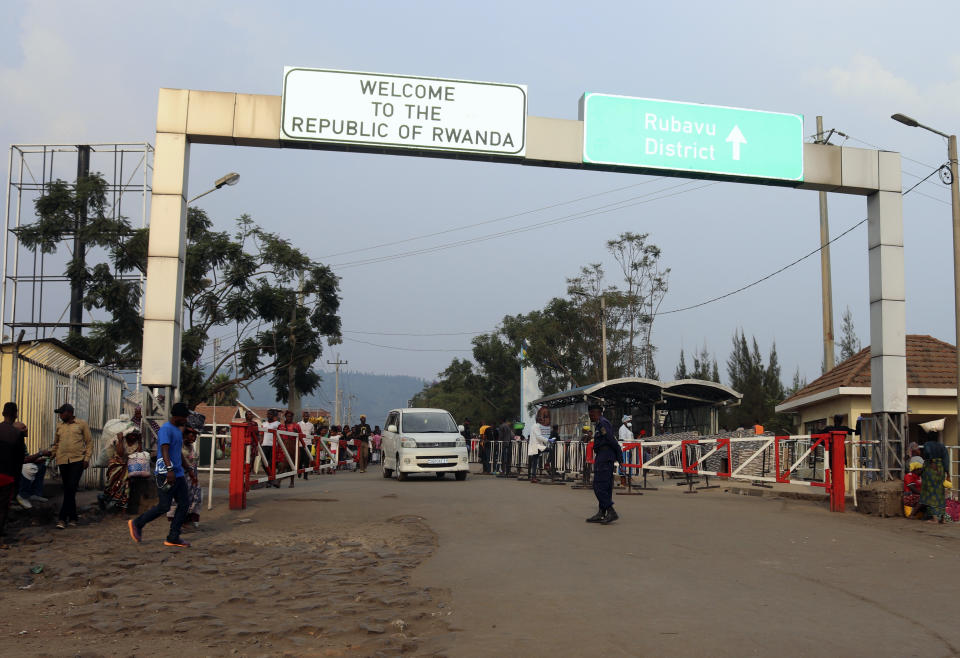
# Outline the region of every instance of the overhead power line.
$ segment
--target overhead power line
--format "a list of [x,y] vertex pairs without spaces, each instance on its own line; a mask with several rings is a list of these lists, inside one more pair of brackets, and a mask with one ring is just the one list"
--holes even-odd
[[422,337],[445,336],[477,335],[485,332],[470,331],[464,332],[441,332],[419,333],[391,332],[376,332],[349,330],[342,330],[342,333],[346,333],[366,335],[385,336],[401,336]]
[[469,352],[473,350],[467,349],[439,348],[414,348],[395,346],[384,345],[357,339],[348,338],[344,338],[345,341],[354,342],[381,348],[405,351],[422,352]]
[[623,201],[617,202],[591,210],[575,213],[561,217],[486,235],[400,253],[330,265],[334,270],[389,261],[482,242],[501,237],[512,235],[615,211],[664,199],[705,188],[717,184],[717,182],[711,182],[688,189],[662,194],[666,192],[691,185],[696,181],[687,181],[682,183]]
[[322,259],[358,253],[386,247],[393,247],[397,245],[486,225],[496,223],[555,208],[649,184],[664,179],[658,176],[645,181],[567,200],[548,205],[495,218],[450,228],[434,232],[397,240],[393,240],[374,245],[325,255],[320,257]]
[[814,250],[771,273],[746,285],[729,292],[693,305],[664,311],[660,311],[654,314],[655,316],[664,315],[681,312],[698,308],[731,296],[755,286],[777,275],[812,256],[820,252],[824,246],[831,244],[843,237],[867,221],[869,218],[864,218],[828,242]]

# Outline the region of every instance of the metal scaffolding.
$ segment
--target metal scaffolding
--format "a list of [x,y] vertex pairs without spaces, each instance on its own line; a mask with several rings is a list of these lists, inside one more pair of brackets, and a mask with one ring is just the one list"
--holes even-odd
[[[63,338],[70,326],[65,317],[69,313],[71,285],[64,271],[73,251],[72,239],[63,241],[65,248],[50,254],[24,247],[15,232],[17,228],[35,221],[34,204],[56,180],[75,182],[81,150],[89,154],[89,171],[101,174],[106,182],[110,213],[114,219],[124,215],[133,226],[146,227],[151,186],[154,148],[148,143],[102,143],[85,145],[45,144],[19,144],[10,146],[3,238],[2,279],[0,294],[0,328],[3,342],[15,341],[22,330],[26,339]],[[107,261],[106,254],[95,249],[87,252],[87,262]],[[142,306],[143,275],[130,275],[141,283],[141,312]],[[90,316],[82,326],[89,326]]]

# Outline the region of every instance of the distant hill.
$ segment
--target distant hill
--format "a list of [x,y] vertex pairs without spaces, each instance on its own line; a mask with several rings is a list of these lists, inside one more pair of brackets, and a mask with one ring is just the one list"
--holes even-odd
[[[361,413],[365,414],[370,425],[382,425],[388,412],[392,409],[405,406],[412,397],[423,389],[427,381],[417,377],[341,371],[340,384],[343,394],[342,398],[344,422],[348,407],[352,406],[353,422],[357,422]],[[329,410],[332,415],[334,408],[335,372],[321,372],[323,379],[319,389],[302,400],[302,406],[319,407]],[[260,406],[280,405],[275,399],[274,391],[265,378],[250,385],[252,396],[241,390],[238,398],[245,403]]]

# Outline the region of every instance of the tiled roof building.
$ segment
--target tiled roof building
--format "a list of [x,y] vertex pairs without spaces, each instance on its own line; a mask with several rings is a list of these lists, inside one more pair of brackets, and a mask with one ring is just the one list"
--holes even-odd
[[[908,414],[911,440],[922,440],[922,433],[916,425],[945,416],[947,422],[942,437],[946,444],[957,445],[956,400],[956,350],[955,346],[927,335],[906,335],[906,355]],[[871,373],[869,348],[865,348],[781,402],[776,408],[778,412],[786,412],[798,415],[800,432],[807,433],[829,424],[835,415],[843,416],[846,424],[853,425],[860,414],[870,414]]]

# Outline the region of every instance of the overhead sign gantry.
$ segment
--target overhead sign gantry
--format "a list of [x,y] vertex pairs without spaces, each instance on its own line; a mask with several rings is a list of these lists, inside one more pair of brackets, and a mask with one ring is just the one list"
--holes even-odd
[[189,151],[191,143],[283,148],[309,148],[479,160],[526,165],[669,175],[789,186],[804,189],[860,195],[867,197],[871,338],[872,409],[882,438],[903,433],[906,404],[905,303],[900,154],[802,142],[802,118],[797,115],[592,94],[585,95],[582,120],[526,116],[527,88],[519,85],[287,67],[283,96],[171,89],[159,90],[144,317],[143,383],[173,390],[179,385]]

